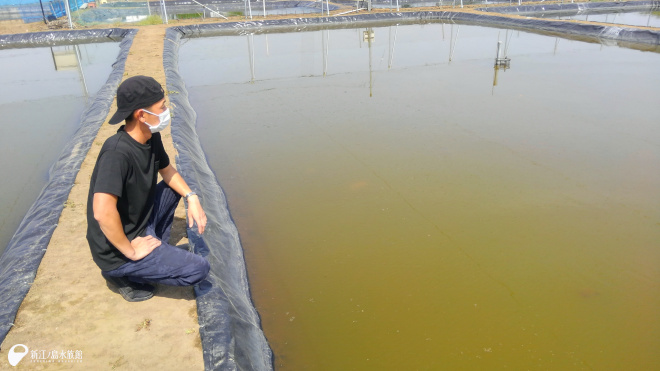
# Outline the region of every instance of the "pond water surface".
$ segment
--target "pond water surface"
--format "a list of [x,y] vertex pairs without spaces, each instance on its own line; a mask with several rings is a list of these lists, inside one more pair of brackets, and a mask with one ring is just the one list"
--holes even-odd
[[621,12],[603,13],[581,14],[566,16],[547,16],[552,18],[578,20],[596,22],[618,24],[634,26],[660,27],[660,11],[651,12],[650,10],[646,12]]
[[[660,171],[660,93],[659,54],[526,33],[464,25],[428,24],[419,25],[190,39],[180,48],[180,67],[198,117],[197,128],[209,162],[224,189],[244,247],[252,294],[279,370],[584,370],[654,369],[660,362]],[[509,70],[493,70],[497,38],[508,41]]]
[[80,124],[80,117],[87,103],[106,81],[119,51],[119,43],[102,43],[19,49],[0,49],[0,85],[0,111],[3,133],[0,137],[0,173],[4,174],[0,196],[0,209],[4,211],[0,217],[0,253],[4,250],[24,216],[47,181],[49,169]]

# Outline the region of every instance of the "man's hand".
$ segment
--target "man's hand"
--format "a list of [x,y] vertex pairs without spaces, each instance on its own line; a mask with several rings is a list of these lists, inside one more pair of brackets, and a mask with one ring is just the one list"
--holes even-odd
[[156,248],[161,245],[161,241],[158,239],[150,235],[143,237],[137,237],[131,241],[131,245],[134,250],[134,255],[129,257],[133,261],[139,260],[145,257],[149,254]]
[[[197,223],[199,233],[203,234],[207,222],[207,218],[197,195],[192,195],[187,199],[188,203],[188,210],[187,217],[188,215],[189,228],[193,227],[194,223]],[[158,171],[162,177],[164,182],[180,195],[186,195],[191,192],[191,190],[185,181],[171,164],[166,167]]]
[[196,222],[198,227],[198,233],[203,234],[207,223],[207,219],[204,211],[197,195],[192,195],[187,199],[188,203],[188,216],[189,228],[193,227],[194,222]]
[[132,260],[139,260],[145,257],[161,244],[161,241],[151,236],[143,237],[138,237],[130,242],[124,232],[117,207],[117,202],[118,196],[105,193],[95,193],[93,199],[93,207],[94,217],[97,221],[102,231],[111,244],[117,248],[123,255]]

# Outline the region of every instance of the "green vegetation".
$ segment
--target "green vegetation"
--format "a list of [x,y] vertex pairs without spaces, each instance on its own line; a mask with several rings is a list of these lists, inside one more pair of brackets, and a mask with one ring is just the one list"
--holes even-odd
[[183,14],[176,14],[176,19],[191,19],[200,18],[202,17],[202,13],[185,13]]
[[245,14],[241,11],[232,11],[227,13],[227,16],[242,16]]
[[136,23],[136,25],[142,26],[147,25],[151,25],[162,24],[163,22],[161,16],[157,15],[150,15],[145,19]]
[[411,5],[409,4],[405,4],[400,7],[402,8],[411,8]]

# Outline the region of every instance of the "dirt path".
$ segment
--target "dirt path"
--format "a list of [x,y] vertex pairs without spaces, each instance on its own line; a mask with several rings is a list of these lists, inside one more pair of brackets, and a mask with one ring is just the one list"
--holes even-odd
[[[100,130],[81,168],[46,253],[38,270],[35,281],[19,310],[14,326],[7,335],[0,353],[0,368],[11,368],[7,360],[7,352],[15,344],[25,344],[30,350],[45,351],[46,355],[54,351],[82,351],[82,361],[77,363],[43,362],[31,362],[31,354],[27,355],[15,369],[60,369],[67,368],[93,370],[122,369],[130,370],[158,368],[164,370],[200,370],[204,368],[197,319],[195,298],[192,288],[158,287],[155,297],[145,302],[127,303],[116,291],[110,290],[93,261],[85,238],[86,224],[86,201],[90,177],[102,143],[117,130],[117,126],[111,126],[105,123]],[[162,56],[165,27],[142,27],[136,36],[127,59],[124,78],[140,74],[151,75],[165,86]],[[178,245],[185,244],[185,216],[182,202],[177,210],[172,237]],[[166,149],[174,161],[174,153],[169,128],[163,135]],[[109,114],[115,113],[116,107],[114,102]]]

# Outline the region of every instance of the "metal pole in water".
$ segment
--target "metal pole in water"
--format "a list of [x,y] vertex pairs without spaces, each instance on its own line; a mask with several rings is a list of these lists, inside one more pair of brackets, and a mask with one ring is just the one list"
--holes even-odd
[[326,58],[325,49],[326,51],[325,44],[325,39],[324,30],[321,30],[322,46],[322,61],[323,67],[322,65],[323,71],[323,77],[327,76],[326,75]]
[[463,0],[461,0],[460,3],[460,7],[463,8]]
[[392,67],[394,54],[395,51],[396,41],[398,30],[398,23],[395,27],[395,30],[393,43],[391,51],[390,59],[388,67],[389,70]]
[[326,0],[326,4],[327,16],[329,16],[329,0]]
[[146,4],[147,4],[148,11],[148,15],[151,16],[150,5],[148,0],[147,0]]
[[494,88],[497,84],[498,71],[499,69],[497,65],[495,65],[494,68],[493,88],[491,90],[491,94],[494,95]]
[[269,56],[269,44],[267,36],[267,34],[265,34],[266,48],[266,55]]
[[263,17],[266,18],[266,12],[265,1],[267,0],[262,0],[263,2]]
[[400,10],[399,4],[399,0],[396,0],[397,12],[401,11]]
[[453,54],[455,50],[455,48],[457,41],[460,30],[460,26],[461,25],[457,26],[457,32],[456,36],[454,40],[454,45],[451,52],[450,57],[450,62],[453,58]]
[[328,61],[329,47],[329,30],[326,30],[326,41],[325,58],[326,62],[325,63],[325,69],[324,74],[328,75],[327,74]]
[[370,88],[370,95],[368,96],[372,97],[372,88],[373,84],[372,73],[372,46],[371,48],[372,41],[372,36],[371,38],[372,32],[372,28],[368,28],[368,37],[369,57],[369,68]]
[[247,0],[248,7],[249,17],[250,19],[254,19],[252,18],[251,7],[250,0]]
[[450,45],[449,56],[449,64],[451,61],[452,50],[453,36],[453,22],[450,27],[450,40],[449,47]]
[[74,51],[75,51],[78,64],[78,68],[85,96],[86,102],[89,97],[89,94],[84,73],[82,66],[82,58],[79,49],[79,45],[74,45]]
[[501,58],[500,51],[501,53],[501,46],[502,42],[498,40],[497,44],[496,57],[496,61]]
[[255,78],[254,67],[254,59],[253,38],[253,34],[248,34],[250,35],[247,35],[249,59],[250,64],[251,78],[251,83],[254,83]]
[[389,26],[389,39],[388,37],[389,43],[389,55],[390,53],[388,60],[388,69],[392,68],[391,67],[391,63],[392,47],[392,33],[391,26]]

